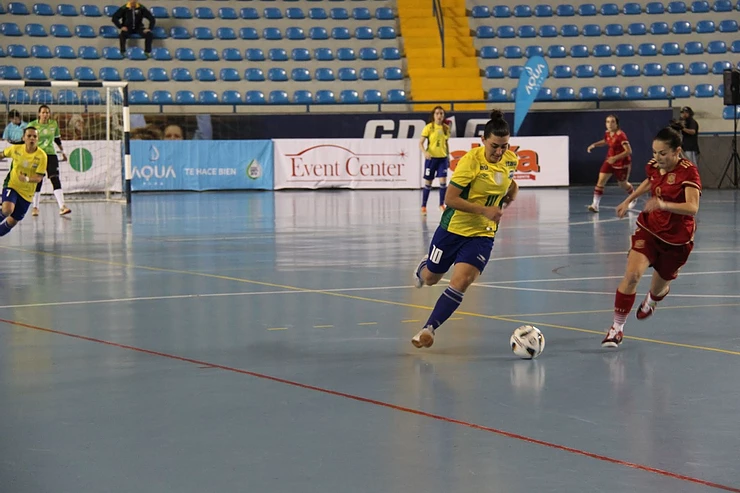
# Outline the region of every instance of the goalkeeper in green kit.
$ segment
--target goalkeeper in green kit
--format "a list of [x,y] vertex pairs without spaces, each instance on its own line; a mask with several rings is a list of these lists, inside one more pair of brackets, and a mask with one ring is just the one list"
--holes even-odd
[[[53,192],[59,207],[59,215],[65,215],[72,212],[65,204],[60,178],[59,167],[59,160],[54,146],[55,142],[61,154],[62,160],[67,160],[63,150],[59,126],[56,120],[51,119],[51,112],[49,107],[45,105],[40,105],[38,113],[38,119],[28,124],[38,129],[39,138],[38,145],[48,156],[47,172],[46,173],[53,186]],[[36,187],[36,191],[33,198],[32,207],[32,216],[38,216],[39,212],[40,194],[43,182],[39,182]]]

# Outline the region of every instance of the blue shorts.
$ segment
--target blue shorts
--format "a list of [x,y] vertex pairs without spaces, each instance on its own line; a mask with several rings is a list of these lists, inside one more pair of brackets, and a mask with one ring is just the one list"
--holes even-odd
[[443,158],[433,158],[435,157],[425,160],[424,175],[424,180],[432,181],[435,176],[439,178],[447,178],[447,170],[449,166],[449,160],[447,157]]
[[21,221],[25,216],[31,204],[22,197],[12,188],[4,188],[2,194],[2,202],[12,202],[15,206],[13,211],[11,217],[17,221]]
[[456,263],[465,263],[473,265],[482,273],[490,258],[494,243],[494,237],[466,237],[449,232],[440,226],[436,231],[432,239],[428,253],[429,257],[426,266],[429,271],[436,274],[444,274]]

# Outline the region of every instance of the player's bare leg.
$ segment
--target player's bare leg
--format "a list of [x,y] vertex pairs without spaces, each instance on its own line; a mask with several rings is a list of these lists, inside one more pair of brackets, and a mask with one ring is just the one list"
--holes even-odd
[[650,290],[636,312],[636,316],[639,320],[643,320],[651,316],[654,312],[657,306],[657,303],[663,300],[670,290],[670,285],[671,281],[663,279],[658,273],[658,272],[654,270],[651,282]]
[[615,298],[613,323],[607,332],[606,336],[602,342],[602,347],[616,348],[622,342],[624,326],[628,315],[632,308],[635,300],[637,287],[642,276],[645,271],[649,266],[649,259],[643,254],[634,250],[630,250],[624,276],[618,287]]
[[444,274],[438,274],[430,272],[426,267],[428,259],[428,255],[425,255],[415,270],[414,275],[414,287],[420,288],[425,285],[432,286],[438,283],[442,278]]
[[592,204],[588,206],[588,210],[595,213],[599,212],[599,206],[601,198],[603,195],[604,189],[607,183],[613,174],[610,173],[599,173],[597,183],[594,189],[594,193],[593,197]]

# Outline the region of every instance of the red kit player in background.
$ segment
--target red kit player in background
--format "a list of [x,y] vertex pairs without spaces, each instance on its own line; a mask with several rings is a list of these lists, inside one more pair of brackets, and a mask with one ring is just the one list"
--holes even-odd
[[646,166],[646,180],[617,207],[617,215],[621,218],[626,214],[629,202],[649,191],[653,194],[637,218],[637,228],[631,239],[631,245],[624,277],[616,292],[613,323],[602,343],[603,347],[615,348],[622,342],[624,323],[634,304],[638,282],[648,267],[654,268],[649,292],[635,314],[640,321],[651,316],[657,305],[669,292],[671,281],[677,278],[679,269],[685,264],[692,249],[696,226],[694,216],[698,213],[701,190],[700,174],[695,164],[682,157],[681,142],[681,128],[672,126],[660,130],[653,141],[653,158]]
[[[600,169],[598,180],[594,190],[593,202],[588,208],[590,212],[599,213],[599,204],[606,185],[613,174],[616,178],[620,187],[629,195],[634,191],[632,184],[628,181],[631,168],[631,157],[632,151],[626,134],[620,129],[619,120],[614,114],[606,117],[606,130],[603,139],[590,145],[586,151],[590,153],[595,147],[608,146],[607,156]],[[634,208],[635,202],[629,203],[629,208]]]

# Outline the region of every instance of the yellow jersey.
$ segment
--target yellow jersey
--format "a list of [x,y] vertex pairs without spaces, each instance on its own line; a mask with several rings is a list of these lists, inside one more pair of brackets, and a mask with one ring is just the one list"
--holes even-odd
[[423,130],[421,135],[429,140],[428,141],[427,151],[433,158],[443,158],[448,157],[448,141],[450,137],[450,130],[449,126],[445,129],[445,125],[438,125],[432,122],[426,125]]
[[3,156],[12,158],[11,166],[4,182],[4,188],[10,188],[14,190],[24,199],[31,203],[37,186],[36,182],[26,182],[21,180],[21,174],[30,177],[36,174],[44,175],[46,173],[48,156],[39,146],[33,154],[25,151],[25,143],[8,147],[3,150]]
[[[505,151],[500,161],[496,163],[489,163],[485,156],[485,147],[481,146],[473,149],[463,156],[458,163],[450,180],[450,184],[462,190],[461,197],[469,202],[485,206],[500,206],[503,198],[508,191],[519,160],[518,156],[510,150]],[[452,233],[468,237],[482,236],[487,237],[494,237],[499,225],[480,214],[457,211],[449,207],[443,213],[441,221],[441,227]]]

